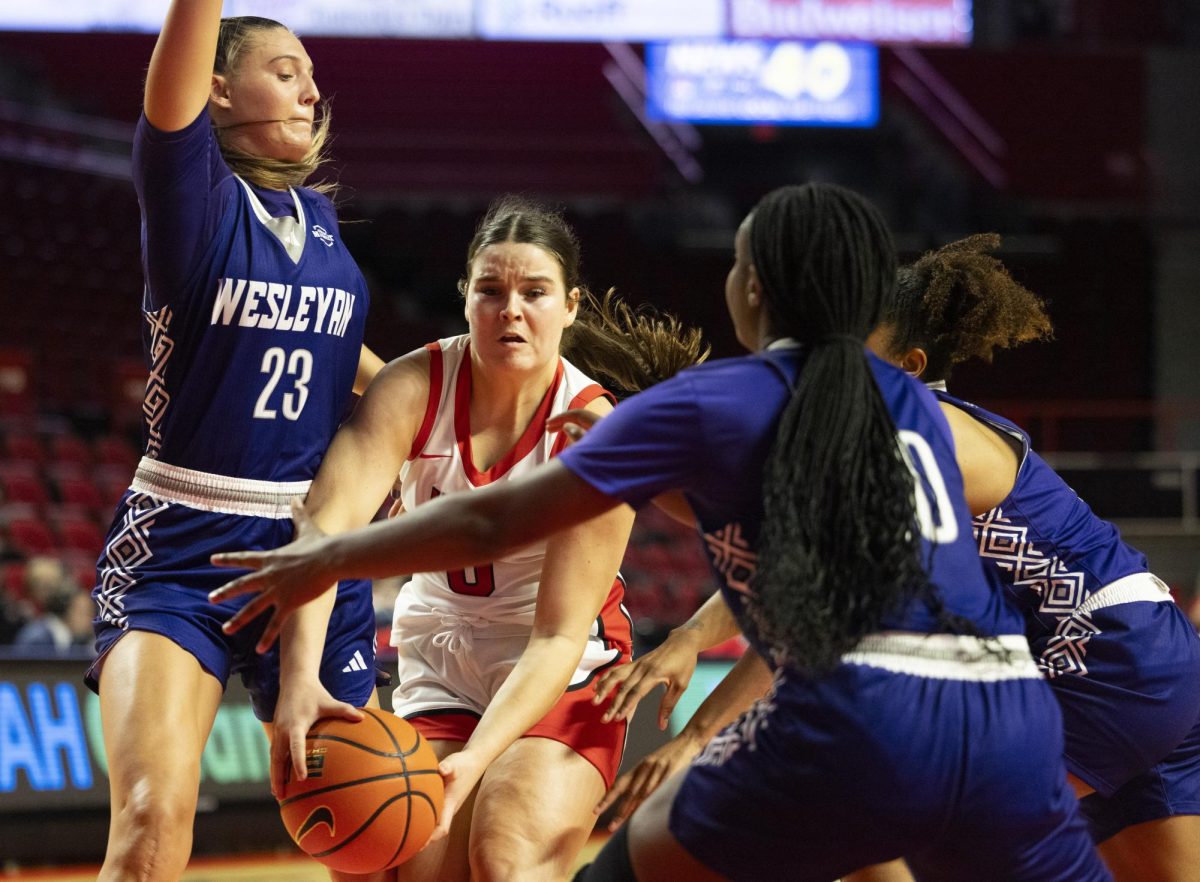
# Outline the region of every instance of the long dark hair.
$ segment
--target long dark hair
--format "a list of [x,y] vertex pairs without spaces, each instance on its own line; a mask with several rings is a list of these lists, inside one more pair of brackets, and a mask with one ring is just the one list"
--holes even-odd
[[882,319],[893,329],[888,347],[897,355],[919,346],[928,358],[922,380],[946,380],[956,364],[975,358],[991,362],[993,351],[1031,341],[1049,339],[1054,333],[1042,300],[1011,277],[1004,265],[991,254],[1002,244],[999,234],[976,234],[925,254],[912,264],[901,268],[897,278],[897,295]]
[[[331,117],[328,100],[322,99],[314,122],[311,144],[304,157],[297,161],[288,161],[246,153],[228,144],[222,129],[216,128],[217,140],[224,159],[232,171],[251,183],[268,189],[285,189],[303,185],[328,159]],[[214,73],[228,76],[237,69],[245,52],[254,45],[255,35],[265,31],[288,28],[276,20],[255,16],[221,18],[214,64]],[[336,182],[324,181],[311,184],[310,188],[333,198],[339,189]]]
[[473,261],[483,247],[506,242],[534,244],[555,258],[561,268],[566,291],[580,290],[577,320],[564,331],[561,347],[562,355],[586,374],[602,383],[620,397],[648,388],[688,366],[706,360],[709,350],[698,329],[690,328],[671,315],[646,307],[632,308],[610,289],[602,298],[591,294],[581,276],[581,247],[577,236],[562,214],[523,197],[508,194],[494,201],[479,224],[467,250],[465,274],[457,286],[464,297]]
[[777,189],[758,202],[749,221],[750,256],[761,287],[771,333],[796,338],[809,352],[782,416],[764,472],[764,511],[758,566],[749,603],[751,629],[804,672],[828,670],[865,635],[878,629],[885,615],[922,596],[944,617],[922,562],[913,479],[897,441],[896,429],[866,359],[863,343],[893,295],[897,262],[891,236],[879,212],[858,194],[834,185],[810,184]]

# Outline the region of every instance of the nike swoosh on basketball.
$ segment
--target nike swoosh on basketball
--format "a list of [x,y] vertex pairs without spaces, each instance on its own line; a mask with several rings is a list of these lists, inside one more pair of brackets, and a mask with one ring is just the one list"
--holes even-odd
[[306,834],[319,825],[323,824],[329,827],[330,832],[329,836],[334,836],[334,817],[332,812],[328,807],[321,806],[314,810],[306,820],[297,832],[295,841],[299,842]]

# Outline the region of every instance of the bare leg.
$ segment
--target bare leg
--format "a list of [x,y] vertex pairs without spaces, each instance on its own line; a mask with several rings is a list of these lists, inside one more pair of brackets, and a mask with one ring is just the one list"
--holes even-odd
[[638,880],[666,880],[685,879],[691,882],[721,882],[724,878],[693,857],[669,831],[668,822],[671,805],[686,774],[685,769],[670,778],[652,794],[634,813],[629,820],[629,849],[632,865]]
[[478,788],[470,844],[470,859],[473,882],[557,882],[567,877],[595,824],[594,807],[606,792],[602,776],[591,763],[560,742],[541,737],[524,737],[515,742],[488,768]]
[[1100,853],[1117,882],[1200,882],[1200,815],[1181,815],[1147,822],[1126,828],[1099,846]]
[[107,852],[98,882],[174,882],[183,873],[190,855],[200,775],[200,759],[221,698],[221,685],[188,653],[168,638],[150,632],[132,631],[121,638],[106,656],[100,679],[101,718],[109,771],[112,814]]
[[[430,845],[396,869],[396,882],[470,882],[470,869],[468,859],[468,847],[472,824],[473,811],[478,788],[457,811],[451,825],[450,833],[444,838]],[[461,750],[464,745],[461,741],[429,740],[430,744],[439,760]]]

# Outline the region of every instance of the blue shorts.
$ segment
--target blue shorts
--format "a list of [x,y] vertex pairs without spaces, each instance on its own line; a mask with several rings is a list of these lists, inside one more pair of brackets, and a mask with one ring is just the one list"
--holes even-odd
[[[265,617],[232,636],[224,635],[220,626],[249,599],[243,597],[221,605],[208,602],[207,593],[240,575],[240,571],[211,566],[209,556],[220,551],[272,549],[290,542],[294,526],[289,519],[215,513],[163,501],[143,493],[128,491],[121,500],[97,567],[97,586],[92,593],[99,611],[94,626],[98,659],[84,677],[89,687],[98,692],[100,667],[107,652],[130,629],[162,634],[190,653],[224,686],[232,673],[240,674],[249,692],[257,718],[272,721],[279,690],[279,643],[260,656],[254,648],[266,621]],[[370,582],[341,582],[329,624],[320,673],[321,681],[335,698],[362,707],[375,691],[375,626]]]
[[1075,629],[1087,639],[1077,640],[1069,664],[1046,666],[1046,659],[1070,642],[1056,635],[1030,640],[1034,656],[1040,659],[1062,708],[1066,768],[1103,796],[1112,796],[1121,788],[1165,759],[1186,737],[1200,717],[1200,642],[1195,629],[1177,605],[1168,599],[1161,602],[1137,601],[1094,609],[1075,624]]
[[1112,795],[1091,794],[1081,801],[1081,808],[1091,828],[1093,839],[1097,844],[1103,842],[1127,827],[1150,821],[1180,815],[1200,815],[1200,719],[1190,733],[1166,759],[1129,781]]
[[861,664],[846,664],[815,682],[779,676],[771,693],[713,740],[689,770],[671,807],[670,832],[697,860],[733,880],[787,879],[791,882],[826,882],[862,867],[904,856],[921,880],[1005,880],[1009,882],[1087,882],[1111,879],[1096,853],[1063,768],[1060,717],[1055,700],[1026,653],[1027,670],[1019,679],[952,679],[895,672]]

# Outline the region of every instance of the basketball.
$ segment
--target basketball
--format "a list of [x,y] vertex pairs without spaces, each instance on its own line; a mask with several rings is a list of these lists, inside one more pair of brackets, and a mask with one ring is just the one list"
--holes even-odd
[[299,781],[288,776],[279,805],[283,822],[297,846],[324,865],[341,872],[364,874],[396,866],[414,855],[425,845],[439,818],[443,802],[443,781],[437,770],[438,761],[428,742],[407,721],[379,709],[364,708],[365,719],[357,723],[335,718],[319,719],[309,731],[306,740],[307,779]]

